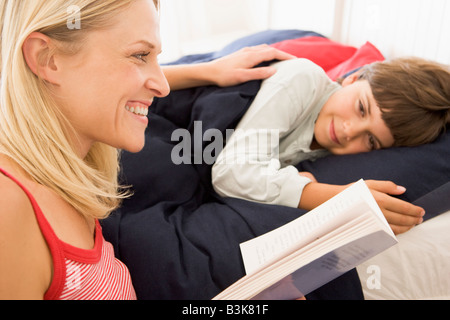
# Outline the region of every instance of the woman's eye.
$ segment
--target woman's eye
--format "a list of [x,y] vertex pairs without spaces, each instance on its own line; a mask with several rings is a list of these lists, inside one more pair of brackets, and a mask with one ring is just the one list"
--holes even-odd
[[146,57],[151,53],[147,52],[142,53],[135,54],[132,56],[144,62],[146,62]]

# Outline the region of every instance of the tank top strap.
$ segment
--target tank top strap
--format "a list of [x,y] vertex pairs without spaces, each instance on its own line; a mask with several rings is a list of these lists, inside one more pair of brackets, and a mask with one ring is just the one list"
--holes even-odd
[[5,170],[0,167],[0,172],[18,185],[24,192],[27,196],[31,204],[41,231],[47,244],[51,254],[53,262],[53,277],[51,284],[44,297],[44,299],[56,299],[62,291],[64,287],[64,282],[66,271],[64,252],[63,248],[59,239],[54,232],[51,226],[45,217],[37,202],[31,193],[25,188],[23,184]]

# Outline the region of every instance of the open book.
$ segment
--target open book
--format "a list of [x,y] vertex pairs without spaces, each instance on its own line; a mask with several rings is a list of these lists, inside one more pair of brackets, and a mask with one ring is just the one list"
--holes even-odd
[[300,298],[359,265],[363,262],[397,243],[396,238],[371,193],[364,181],[360,180],[336,196],[297,219],[281,227],[263,235],[241,244],[241,250],[247,275],[216,296],[214,300],[243,300],[258,299],[275,300],[279,299],[288,300]]

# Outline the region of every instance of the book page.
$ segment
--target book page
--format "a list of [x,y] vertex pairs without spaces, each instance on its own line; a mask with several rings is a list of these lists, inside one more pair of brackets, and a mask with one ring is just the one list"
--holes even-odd
[[[259,300],[293,300],[310,293],[330,281],[342,275],[361,263],[394,244],[396,242],[391,238],[386,236],[385,232],[379,231],[351,242],[330,252],[319,258],[310,262],[258,294],[250,299]],[[375,242],[377,246],[372,246]]]
[[244,262],[246,273],[249,274],[255,272],[269,262],[279,258],[309,243],[340,226],[360,214],[361,204],[365,209],[369,205],[370,209],[379,210],[383,220],[384,217],[372,196],[364,181],[360,180],[339,194],[323,204],[299,218],[285,225],[266,234],[241,244],[241,250]]
[[268,264],[260,270],[242,278],[218,295],[215,299],[290,299],[297,298],[305,294],[345,272],[378,253],[397,243],[395,236],[393,237],[383,229],[367,203],[359,206],[359,214],[353,219],[339,226],[335,229],[310,243]]

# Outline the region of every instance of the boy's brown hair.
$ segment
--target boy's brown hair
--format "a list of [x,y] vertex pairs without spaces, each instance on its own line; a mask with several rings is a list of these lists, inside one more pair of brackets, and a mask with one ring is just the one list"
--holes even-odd
[[371,87],[373,95],[382,113],[382,118],[390,130],[395,140],[395,146],[416,146],[432,142],[443,132],[450,121],[450,67],[434,62],[418,58],[401,58],[388,61],[374,63],[365,67],[360,70],[359,79],[367,80]]

